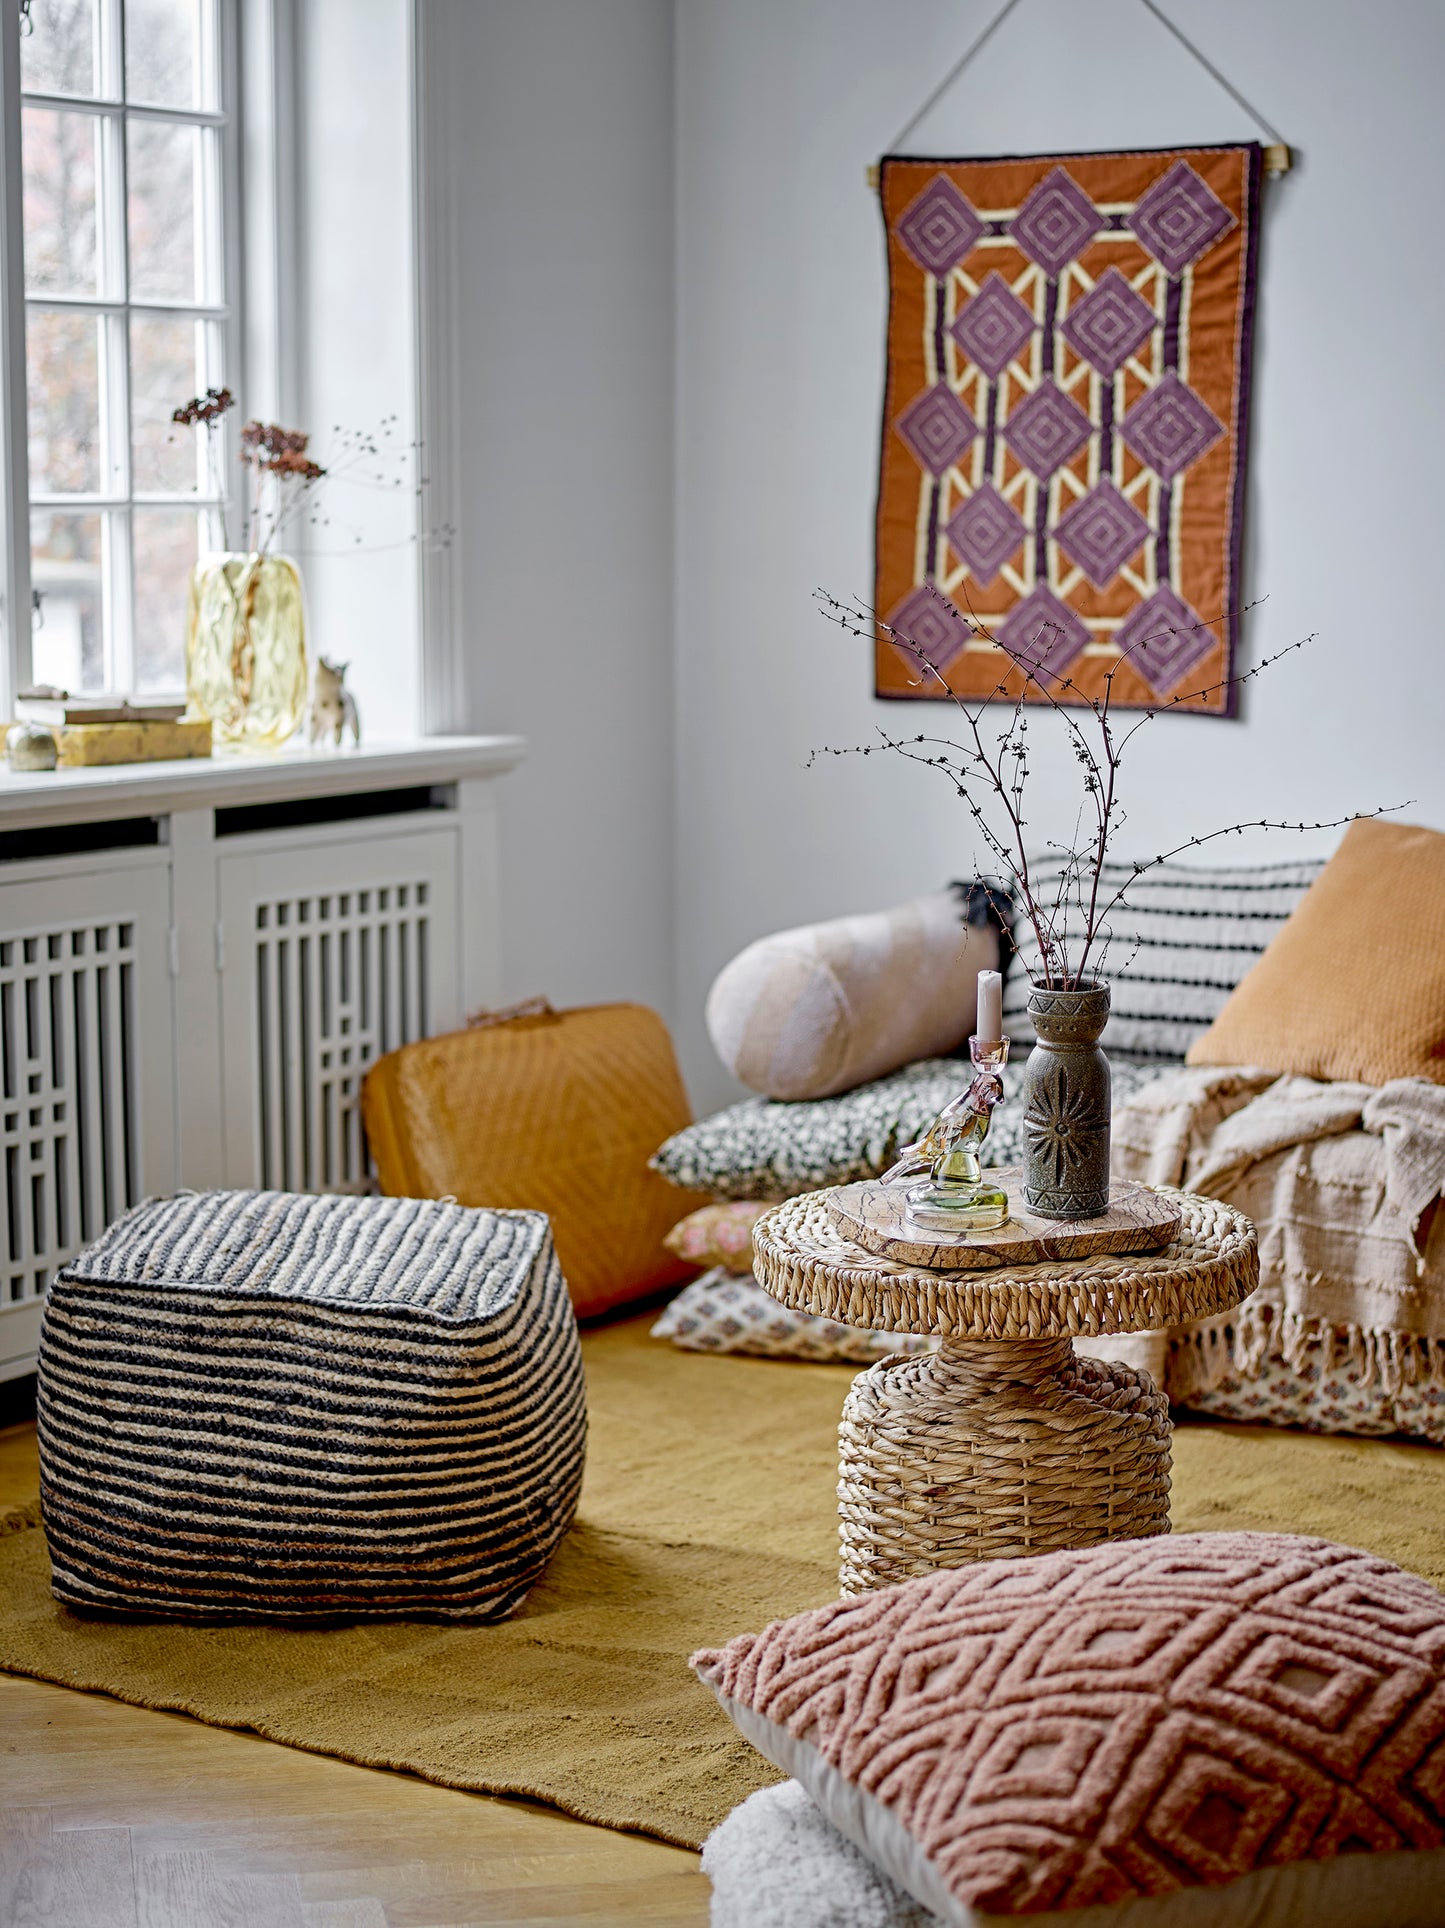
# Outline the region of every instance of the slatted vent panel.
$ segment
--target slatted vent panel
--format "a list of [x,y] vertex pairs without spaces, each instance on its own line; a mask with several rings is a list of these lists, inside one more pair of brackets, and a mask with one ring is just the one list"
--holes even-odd
[[8,933],[0,939],[0,1065],[4,1065],[0,1134],[5,1164],[3,1305],[41,1299],[52,1271],[138,1197],[141,1182],[136,1120],[136,926],[119,919]]
[[417,880],[275,898],[254,905],[257,1168],[263,1189],[361,1192],[372,1187],[359,1114],[363,1071],[377,1056],[428,1034],[430,1019],[431,885]]

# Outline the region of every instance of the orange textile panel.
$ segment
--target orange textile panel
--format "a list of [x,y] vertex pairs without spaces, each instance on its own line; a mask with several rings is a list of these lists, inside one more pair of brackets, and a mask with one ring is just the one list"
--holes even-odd
[[649,1157],[665,1139],[692,1119],[669,1034],[657,1014],[637,1005],[616,1004],[523,1016],[413,1043],[379,1060],[365,1078],[362,1112],[384,1192],[429,1199],[453,1196],[463,1206],[536,1209],[549,1214],[563,1271],[579,1316],[596,1315],[695,1274],[661,1243],[674,1223],[707,1200],[679,1190],[647,1167]]
[[886,388],[876,529],[876,695],[901,699],[1088,701],[1233,714],[1262,148],[1248,144],[990,160],[884,159],[880,176],[890,287]]

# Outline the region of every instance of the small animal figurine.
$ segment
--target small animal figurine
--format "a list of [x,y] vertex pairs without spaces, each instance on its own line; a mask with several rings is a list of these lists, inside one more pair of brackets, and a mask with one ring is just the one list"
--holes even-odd
[[349,724],[354,744],[359,745],[360,735],[359,715],[354,698],[343,683],[347,664],[334,664],[318,657],[311,700],[309,737],[312,744],[329,736],[332,746],[340,748],[345,729]]

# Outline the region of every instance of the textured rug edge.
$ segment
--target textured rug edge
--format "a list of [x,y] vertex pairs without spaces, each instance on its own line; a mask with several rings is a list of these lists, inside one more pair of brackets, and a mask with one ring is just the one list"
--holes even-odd
[[[38,1661],[7,1658],[0,1670],[0,1675],[31,1679],[69,1691],[96,1695],[148,1711],[172,1713],[224,1731],[247,1733],[294,1751],[340,1761],[369,1770],[403,1774],[455,1792],[532,1802],[589,1824],[655,1839],[673,1847],[698,1852],[712,1825],[692,1824],[681,1817],[644,1819],[622,1810],[610,1811],[503,1775],[487,1780],[473,1780],[420,1769],[412,1763],[379,1754],[372,1756],[298,1740],[272,1723],[224,1719],[215,1714],[198,1712],[182,1695],[159,1696],[126,1689],[123,1685],[80,1677],[64,1678]],[[0,1536],[41,1530],[39,1501],[0,1511]],[[769,1783],[782,1777],[759,1757],[759,1764]]]

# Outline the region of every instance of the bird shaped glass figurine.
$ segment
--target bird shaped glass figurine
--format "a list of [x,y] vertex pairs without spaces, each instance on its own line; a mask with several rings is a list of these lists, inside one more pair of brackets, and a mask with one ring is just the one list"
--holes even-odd
[[986,1040],[970,1037],[970,1055],[976,1074],[971,1084],[935,1118],[922,1138],[903,1152],[899,1160],[882,1176],[885,1184],[920,1175],[923,1181],[906,1192],[908,1219],[926,1230],[959,1233],[997,1229],[1009,1220],[1007,1192],[982,1168],[981,1154],[993,1110],[1005,1095],[999,1072],[1008,1059],[1009,1039]]

